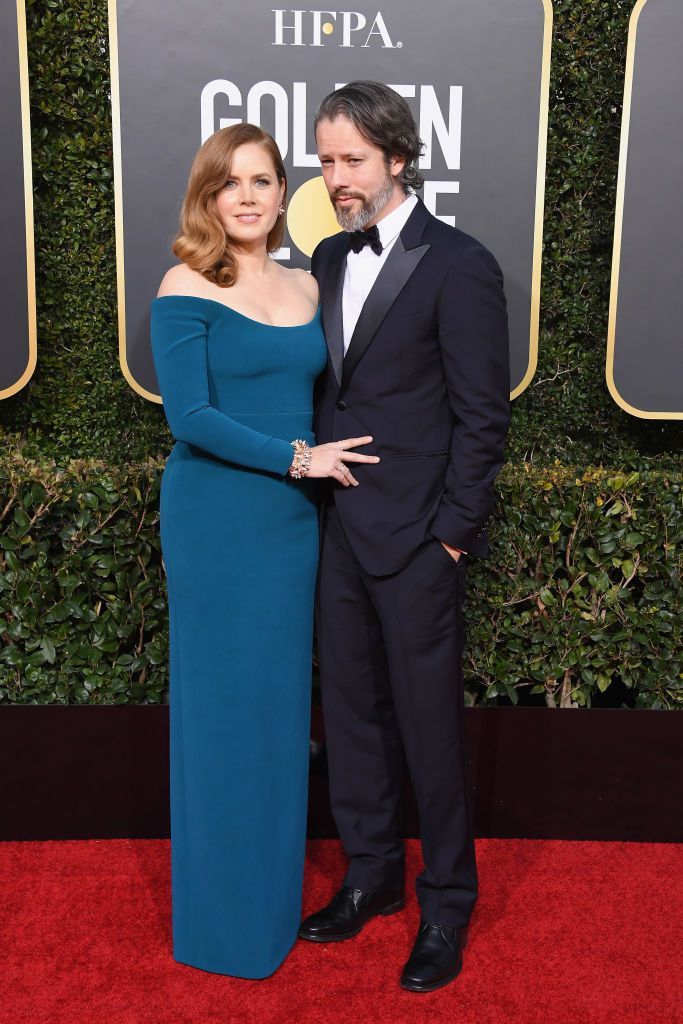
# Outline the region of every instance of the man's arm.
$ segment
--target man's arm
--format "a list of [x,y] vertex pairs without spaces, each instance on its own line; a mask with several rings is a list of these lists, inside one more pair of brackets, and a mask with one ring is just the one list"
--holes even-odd
[[321,255],[329,238],[323,238],[318,244],[312,254],[311,259],[311,275],[320,283],[319,275],[321,271]]
[[482,246],[476,244],[455,258],[443,282],[438,303],[438,329],[449,400],[454,422],[444,493],[431,529],[433,534],[448,546],[484,557],[488,551],[484,534],[491,520],[495,502],[494,481],[504,461],[504,446],[510,419],[510,379],[508,325],[502,273],[494,257]]

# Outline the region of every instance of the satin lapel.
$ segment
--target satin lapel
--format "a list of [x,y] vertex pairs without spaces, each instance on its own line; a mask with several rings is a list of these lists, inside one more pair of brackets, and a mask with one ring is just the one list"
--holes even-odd
[[428,244],[406,249],[403,244],[402,237],[399,236],[393,246],[380,273],[365,302],[343,361],[342,387],[346,386],[358,362],[370,344],[391,306],[430,247]]
[[346,254],[348,246],[348,236],[345,232],[341,237],[341,241],[331,254],[321,290],[321,296],[324,334],[337,382],[341,384],[344,356],[342,295],[346,264]]

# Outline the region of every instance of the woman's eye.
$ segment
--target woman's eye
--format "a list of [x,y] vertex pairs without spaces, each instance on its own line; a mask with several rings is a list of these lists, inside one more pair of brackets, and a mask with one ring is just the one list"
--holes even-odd
[[257,182],[258,185],[268,186],[270,183],[268,179],[258,179]]
[[235,184],[235,182],[231,180],[230,180],[225,183],[224,188],[232,188]]

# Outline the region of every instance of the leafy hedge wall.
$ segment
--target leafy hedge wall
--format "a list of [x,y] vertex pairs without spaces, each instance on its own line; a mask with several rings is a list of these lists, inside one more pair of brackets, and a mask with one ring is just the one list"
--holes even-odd
[[91,461],[71,460],[66,468],[34,462],[14,451],[0,460],[0,551],[5,561],[0,577],[0,621],[4,621],[4,641],[0,654],[0,701],[19,703],[158,703],[166,686],[168,634],[166,597],[158,534],[159,466],[149,462],[121,468]]
[[[683,633],[680,604],[683,521],[681,483],[662,472],[616,474],[603,470],[537,469],[527,464],[504,469],[499,481],[501,509],[493,535],[491,561],[471,563],[466,617],[468,634],[466,673],[469,702],[539,702],[554,706],[591,706],[613,686],[618,704],[648,707],[683,706]],[[19,703],[155,703],[165,699],[167,684],[167,616],[158,526],[158,500],[162,463],[154,461],[119,467],[73,460],[66,468],[36,463],[16,452],[0,460],[0,551],[6,564],[0,578],[0,618],[6,622],[6,642],[0,654],[0,701]]]
[[[468,613],[468,678],[472,700],[669,707],[680,701],[680,624],[676,619],[676,587],[680,570],[680,458],[683,424],[632,418],[613,404],[603,378],[626,35],[633,0],[555,0],[539,362],[536,378],[515,403],[506,468],[499,482],[504,509],[491,563],[473,566]],[[39,362],[34,378],[20,393],[0,404],[0,427],[9,448],[0,465],[0,530],[6,559],[0,578],[0,617],[3,647],[0,657],[0,700],[24,702],[155,702],[164,698],[166,683],[166,612],[156,516],[160,465],[172,444],[161,409],[131,391],[118,367],[111,137],[106,0],[27,0],[37,255]]]

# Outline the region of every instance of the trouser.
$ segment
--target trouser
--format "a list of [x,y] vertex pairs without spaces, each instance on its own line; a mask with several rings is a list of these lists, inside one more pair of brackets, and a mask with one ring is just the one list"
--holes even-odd
[[349,862],[345,885],[366,890],[404,888],[404,848],[397,832],[405,757],[417,801],[424,866],[415,886],[423,918],[431,923],[460,927],[468,921],[478,892],[470,803],[465,774],[462,667],[462,607],[466,574],[466,557],[456,563],[436,539],[429,538],[401,571],[385,576],[371,576],[361,567],[350,546],[333,503],[325,509],[317,599],[317,633],[332,812]]

